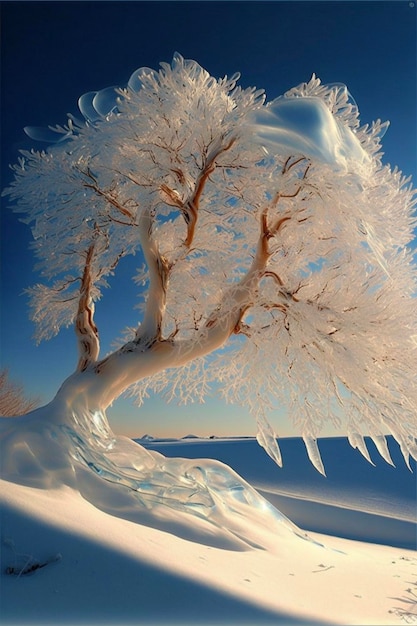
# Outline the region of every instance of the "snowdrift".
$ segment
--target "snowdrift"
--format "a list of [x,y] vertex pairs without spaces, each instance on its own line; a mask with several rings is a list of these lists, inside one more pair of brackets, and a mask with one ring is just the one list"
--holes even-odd
[[303,440],[296,437],[279,439],[283,457],[283,467],[279,468],[264,452],[253,438],[226,439],[189,441],[138,440],[149,449],[158,450],[167,456],[184,456],[190,458],[212,457],[229,465],[277,508],[303,529],[359,540],[416,549],[417,545],[417,498],[416,461],[410,461],[411,472],[406,466],[400,448],[392,437],[387,437],[389,450],[394,466],[383,461],[370,438],[365,438],[371,457],[376,463],[371,465],[358,451],[353,449],[345,437],[335,437],[320,439],[319,446],[326,470],[326,478],[318,473],[308,460]]
[[[415,529],[415,477],[391,448],[396,470],[380,461],[376,467],[361,464],[366,462],[341,439],[322,440],[321,447],[329,478],[324,478],[311,467],[299,439],[283,440],[284,468],[278,469],[253,440],[189,440],[174,442],[147,441],[147,451],[135,443],[123,440],[130,453],[136,450],[139,459],[157,447],[166,457],[158,456],[160,465],[174,463],[181,467],[218,467],[217,459],[230,464],[282,510],[274,512],[268,501],[254,495],[255,506],[236,496],[252,489],[231,470],[240,486],[233,494],[234,511],[218,497],[216,522],[158,503],[140,507],[131,486],[116,484],[84,463],[78,465],[72,480],[48,482],[30,484],[34,466],[20,464],[20,476],[3,476],[1,483],[2,542],[1,573],[2,602],[1,611],[2,624],[315,624],[400,624],[416,618],[417,554],[411,536]],[[363,539],[387,544],[380,545],[343,539],[355,533]],[[297,526],[284,516],[284,509],[293,511]],[[49,454],[49,476],[53,475],[53,445]],[[43,451],[47,459],[50,441],[45,441]],[[14,443],[25,450],[25,440]],[[208,456],[215,461],[195,461]],[[373,523],[358,522],[364,516]],[[316,532],[332,532],[332,538]],[[183,459],[167,457],[179,454]]]

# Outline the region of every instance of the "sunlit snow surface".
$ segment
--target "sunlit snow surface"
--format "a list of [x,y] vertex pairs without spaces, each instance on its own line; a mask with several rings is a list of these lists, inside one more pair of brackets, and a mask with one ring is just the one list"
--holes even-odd
[[367,438],[372,465],[358,451],[353,449],[345,437],[333,437],[320,439],[320,447],[326,471],[326,478],[317,472],[307,459],[302,437],[280,439],[284,467],[278,467],[264,453],[254,438],[205,439],[189,439],[170,441],[148,439],[142,443],[147,449],[162,451],[166,456],[213,457],[231,466],[277,508],[303,529],[363,541],[379,543],[412,549],[417,549],[417,490],[415,461],[410,461],[411,471],[407,467],[399,446],[391,436],[387,439],[394,466],[380,458],[371,440]]
[[202,459],[167,458],[157,452],[148,450],[127,438],[115,436],[109,428],[104,414],[72,414],[73,427],[69,425],[70,420],[58,424],[56,419],[48,419],[51,408],[45,407],[20,419],[0,419],[1,445],[1,474],[3,479],[36,488],[49,489],[68,485],[76,489],[89,501],[102,510],[115,514],[115,498],[122,510],[130,509],[132,518],[158,526],[174,518],[178,526],[190,524],[190,515],[204,522],[201,532],[214,543],[236,549],[245,549],[249,547],[263,547],[263,541],[277,540],[280,536],[290,533],[310,541],[307,535],[282,514],[228,466],[216,460]]
[[[112,437],[106,438],[106,423],[94,415],[95,434],[89,436],[88,457],[83,459],[85,442],[78,434],[47,423],[48,414],[36,422],[0,420],[6,455],[2,460],[5,472],[1,481],[2,543],[1,558],[2,624],[91,624],[196,625],[232,624],[261,625],[386,624],[415,623],[416,551],[404,547],[402,519],[415,512],[415,496],[410,489],[416,476],[408,471],[396,443],[390,447],[396,469],[379,459],[374,468],[341,437],[320,442],[328,478],[322,476],[308,463],[301,438],[282,439],[283,469],[277,467],[251,438],[145,442],[169,455],[183,455],[196,460],[164,459],[125,439],[117,439],[108,451],[113,463],[105,463],[106,471],[117,472],[121,484],[108,480],[89,464],[99,462]],[[299,540],[299,531],[268,507],[247,506],[237,494],[246,484],[225,468],[221,480],[210,480],[207,490],[216,501],[214,522],[167,505],[124,484],[134,485],[139,476],[146,476],[149,464],[157,469],[217,468],[217,462],[200,462],[197,458],[208,455],[226,461],[278,504],[291,505],[303,528],[316,528],[312,535],[316,542]],[[376,541],[382,545],[345,540],[346,531],[358,531],[359,510],[380,512],[364,520],[362,541]],[[384,534],[384,513],[392,524],[391,535]],[[153,492],[166,493],[166,487],[153,481]],[[224,501],[225,480],[232,488]],[[344,504],[346,508],[326,507],[325,503]],[[334,537],[314,534],[329,531]],[[183,478],[176,479],[175,486],[183,485]],[[26,574],[39,564],[43,568]],[[5,573],[12,566],[15,576]],[[219,526],[220,514],[226,527]],[[69,457],[62,446],[71,449]]]

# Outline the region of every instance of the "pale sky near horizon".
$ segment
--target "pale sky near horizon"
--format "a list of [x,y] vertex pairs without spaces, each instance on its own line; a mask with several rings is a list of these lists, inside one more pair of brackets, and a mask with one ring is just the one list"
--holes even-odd
[[[341,82],[346,84],[358,104],[363,124],[375,119],[390,120],[391,125],[384,139],[385,161],[398,166],[407,175],[416,175],[416,8],[413,1],[279,1],[257,2],[236,0],[227,2],[112,2],[1,2],[1,30],[2,188],[12,180],[8,164],[17,161],[19,149],[34,146],[22,132],[25,125],[43,126],[65,123],[67,112],[77,113],[77,98],[83,93],[113,85],[123,86],[135,68],[146,66],[158,69],[159,61],[170,61],[175,50],[197,61],[216,77],[242,72],[241,85],[266,89],[269,100],[316,74],[325,83]],[[33,271],[33,256],[29,248],[30,231],[7,206],[3,198],[1,218],[1,365],[9,368],[12,378],[23,384],[29,394],[38,395],[43,403],[50,400],[65,377],[73,371],[77,357],[72,329],[65,330],[57,338],[36,346],[23,290],[38,280]],[[139,409],[129,400],[118,400],[108,413],[115,431],[131,435],[182,436],[191,432],[201,435],[253,435],[256,431],[255,423],[243,407],[227,405],[213,396],[205,404],[182,407],[168,405],[160,398],[152,398]],[[100,329],[103,355],[111,348],[111,343],[127,325],[135,323],[135,289],[127,274],[128,267],[136,268],[139,262],[128,260],[97,307],[97,321]],[[294,434],[284,416],[277,416],[273,423],[277,433],[284,436]]]

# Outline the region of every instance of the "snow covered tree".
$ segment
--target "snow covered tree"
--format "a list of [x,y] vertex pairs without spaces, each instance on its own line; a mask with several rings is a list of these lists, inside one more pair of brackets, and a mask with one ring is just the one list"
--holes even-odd
[[[47,412],[34,412],[79,434],[82,429],[88,442],[113,438],[105,416],[106,407],[127,390],[142,402],[150,390],[183,400],[202,400],[214,380],[227,400],[249,406],[258,424],[258,441],[279,465],[281,458],[271,421],[275,408],[284,406],[305,442],[311,461],[323,472],[316,440],[326,423],[345,424],[351,444],[369,458],[363,437],[370,434],[383,457],[390,462],[385,435],[393,434],[406,458],[417,457],[417,358],[416,267],[414,256],[415,194],[408,178],[381,162],[381,140],[388,123],[360,126],[358,108],[344,84],[324,85],[315,77],[268,103],[262,90],[237,87],[238,75],[217,80],[196,63],[175,55],[172,64],[162,63],[159,71],[143,68],[134,72],[126,88],[87,93],[78,100],[83,122],[71,117],[66,126],[49,131],[55,143],[45,151],[23,152],[7,194],[32,229],[39,270],[45,281],[28,290],[39,340],[48,339],[65,326],[74,325],[80,353],[76,371],[62,385]],[[119,349],[101,358],[94,308],[122,256],[141,253],[144,265],[134,279],[143,302],[137,326]],[[44,137],[39,129],[26,130],[34,138]]]

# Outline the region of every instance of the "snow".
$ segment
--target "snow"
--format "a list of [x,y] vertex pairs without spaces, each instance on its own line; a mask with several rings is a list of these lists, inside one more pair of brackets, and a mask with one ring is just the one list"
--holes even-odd
[[[342,168],[347,168],[348,163],[364,164],[369,163],[370,159],[352,130],[335,118],[324,102],[317,97],[305,97],[299,98],[280,97],[270,102],[267,106],[255,111],[252,115],[253,119],[251,127],[258,140],[272,155],[281,152],[292,154],[303,154],[307,157],[316,158]],[[346,98],[348,94],[345,86]]]
[[[394,441],[389,443],[396,469],[380,460],[373,468],[341,438],[320,441],[328,478],[317,473],[306,458],[301,438],[281,440],[284,464],[280,470],[251,438],[140,442],[169,456],[210,456],[228,462],[303,529],[308,529],[309,538],[285,521],[271,532],[262,523],[262,510],[255,508],[246,531],[246,542],[238,542],[233,535],[206,520],[162,507],[153,511],[139,510],[123,487],[110,484],[86,468],[77,475],[77,486],[51,481],[31,486],[30,468],[20,470],[19,478],[1,480],[1,618],[2,624],[263,624],[392,624],[417,623],[416,488],[414,475],[407,469]],[[356,534],[360,541],[345,538]],[[225,518],[225,524],[237,521]]]
[[331,437],[320,440],[319,444],[328,477],[321,476],[310,463],[306,455],[303,440],[297,437],[280,439],[280,445],[283,455],[283,468],[279,468],[266,455],[253,438],[227,438],[214,441],[201,439],[197,441],[168,441],[156,440],[145,444],[148,449],[158,450],[169,456],[196,458],[212,456],[231,466],[247,481],[295,523],[304,528],[328,534],[339,534],[352,539],[383,542],[400,547],[416,547],[416,511],[417,489],[415,474],[416,462],[411,465],[413,473],[407,469],[400,448],[391,437],[386,437],[395,467],[382,461],[371,441],[366,438],[371,457],[375,459],[376,465],[368,463],[358,451],[352,449],[345,437]]

